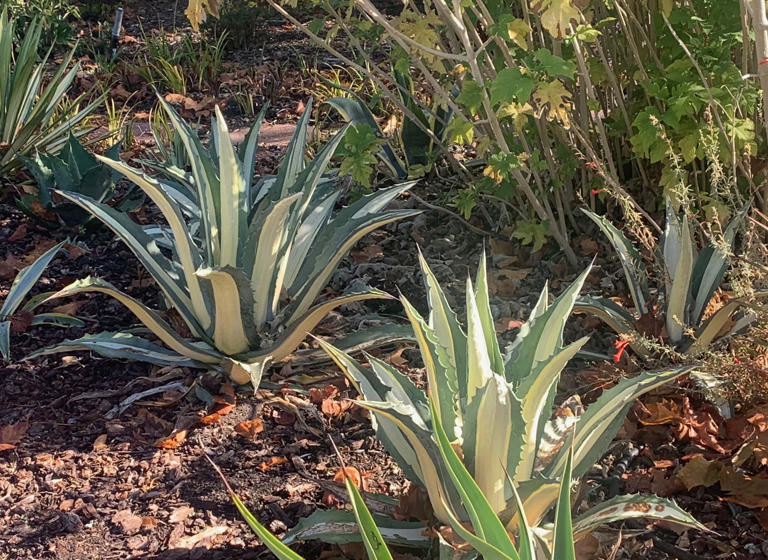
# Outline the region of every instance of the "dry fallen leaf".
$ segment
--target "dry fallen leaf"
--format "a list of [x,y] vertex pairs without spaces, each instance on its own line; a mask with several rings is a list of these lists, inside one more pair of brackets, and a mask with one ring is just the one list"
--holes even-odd
[[183,521],[187,518],[194,513],[194,508],[187,506],[180,506],[172,511],[169,517],[169,523],[175,524]]
[[365,482],[359,470],[354,467],[347,467],[343,469],[339,467],[333,479],[336,482],[344,483],[345,478],[349,478],[352,483],[356,488],[365,490]]
[[16,446],[26,434],[29,427],[28,422],[23,421],[9,425],[0,427],[0,451],[10,450],[16,448]]
[[128,509],[117,511],[111,518],[112,523],[121,527],[123,532],[128,535],[137,533],[140,529],[142,525],[142,518],[134,514]]
[[18,226],[8,238],[7,241],[12,243],[21,240],[25,238],[27,233],[27,224],[23,223]]
[[106,443],[108,435],[106,434],[100,434],[96,439],[93,444],[93,450],[96,451],[104,449],[107,447]]
[[677,473],[677,477],[683,482],[688,490],[698,486],[708,487],[720,481],[720,473],[722,469],[722,465],[715,461],[707,461],[702,455],[698,455],[690,461]]
[[260,470],[264,472],[268,471],[272,467],[283,464],[287,464],[289,462],[286,457],[282,457],[272,456],[267,463],[267,461],[262,462],[259,466]]
[[366,247],[360,250],[353,250],[350,252],[350,256],[356,264],[360,264],[369,261],[374,258],[383,257],[383,251],[381,246],[374,244]]
[[220,395],[214,396],[213,399],[214,403],[211,412],[200,419],[203,424],[214,424],[219,422],[222,416],[229,414],[235,408],[236,400],[234,390],[230,382],[225,382],[220,389]]
[[241,422],[235,426],[235,432],[240,435],[248,439],[253,439],[264,430],[263,421],[259,418],[255,418],[251,420]]
[[184,537],[178,540],[172,547],[173,548],[189,549],[201,546],[209,547],[210,543],[203,542],[217,535],[223,534],[228,530],[226,526],[212,526],[204,529],[195,535]]
[[639,422],[645,425],[662,425],[682,420],[680,406],[676,403],[672,401],[662,400],[662,402],[642,404],[642,409],[645,416],[638,418]]

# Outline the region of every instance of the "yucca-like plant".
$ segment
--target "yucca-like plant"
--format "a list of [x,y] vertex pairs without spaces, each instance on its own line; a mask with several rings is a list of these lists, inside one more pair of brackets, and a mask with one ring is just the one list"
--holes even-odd
[[[426,321],[403,296],[401,300],[420,347],[428,383],[426,394],[390,365],[369,355],[370,370],[327,343],[322,345],[365,399],[357,404],[371,411],[377,436],[410,479],[426,489],[437,518],[444,523],[470,520],[473,513],[466,508],[466,500],[451,484],[450,467],[441,454],[436,419],[444,428],[449,442],[460,451],[463,462],[490,505],[509,530],[519,526],[513,489],[518,489],[530,524],[535,527],[555,505],[558,494],[557,474],[562,473],[572,446],[574,478],[580,478],[607,450],[635,398],[691,370],[687,368],[642,373],[607,390],[574,422],[564,424],[561,419],[550,420],[557,382],[564,367],[586,342],[586,337],[563,346],[563,330],[589,269],[580,275],[567,290],[550,305],[548,291],[545,287],[530,317],[504,354],[500,351],[490,309],[483,256],[474,288],[468,279],[466,291],[467,331],[463,329],[425,260],[421,259],[431,313]],[[640,510],[647,516],[699,527],[697,522],[672,502],[655,497],[619,496],[586,512],[574,521],[574,532],[579,538],[598,524],[637,515]],[[573,446],[562,445],[573,434]]]
[[52,292],[42,293],[32,298],[22,307],[22,302],[47,267],[65,243],[61,242],[44,253],[31,264],[19,271],[5,300],[0,307],[0,355],[7,362],[10,358],[10,336],[13,318],[16,313],[29,314],[29,325],[51,325],[64,327],[79,326],[84,326],[84,322],[65,314],[52,312],[46,313],[34,313],[39,306]]
[[653,336],[638,329],[641,319],[649,319],[659,338],[679,352],[692,357],[702,353],[717,339],[738,332],[755,319],[750,312],[737,319],[733,316],[745,307],[745,301],[737,298],[730,300],[704,320],[705,313],[725,274],[737,232],[746,214],[746,207],[737,213],[726,227],[721,240],[712,241],[697,254],[687,217],[680,219],[668,199],[666,209],[666,223],[663,237],[656,250],[657,270],[663,277],[654,291],[660,301],[653,301],[648,282],[655,279],[648,274],[639,250],[610,221],[587,210],[583,210],[598,226],[608,238],[619,257],[634,306],[633,312],[607,298],[584,296],[577,301],[575,310],[593,314],[605,322],[641,357],[648,357],[654,352],[646,341]]
[[63,145],[71,131],[79,123],[97,106],[101,98],[89,103],[80,110],[79,105],[85,98],[86,93],[71,102],[67,102],[65,97],[79,69],[79,63],[68,69],[74,53],[74,49],[65,56],[54,75],[44,84],[44,75],[51,52],[50,50],[38,64],[38,49],[43,29],[41,21],[33,21],[25,31],[24,38],[17,50],[14,49],[15,23],[4,10],[0,16],[0,178],[22,165],[18,156],[32,156],[35,151],[54,153]]
[[[212,124],[213,141],[209,149],[167,103],[160,99],[185,147],[192,172],[174,171],[179,180],[156,179],[124,163],[98,158],[136,184],[160,210],[168,224],[144,228],[133,222],[129,216],[81,194],[60,192],[61,196],[76,203],[107,225],[124,241],[157,282],[168,303],[182,318],[192,337],[183,337],[160,315],[103,280],[89,277],[75,282],[50,297],[58,298],[84,292],[101,292],[120,300],[168,349],[128,333],[102,333],[41,350],[33,355],[87,348],[112,357],[127,357],[161,364],[182,363],[224,370],[236,382],[258,384],[264,367],[288,356],[330,311],[343,304],[374,298],[388,298],[384,292],[367,288],[315,304],[343,256],[363,236],[382,225],[419,213],[411,210],[384,210],[388,203],[410,187],[410,183],[380,190],[335,213],[333,209],[339,195],[327,175],[328,164],[345,131],[338,132],[310,162],[305,161],[309,109],[299,123],[277,175],[263,178],[253,185],[251,180],[261,118],[256,121],[238,150],[233,147],[225,121],[217,107]],[[163,253],[160,244],[170,250],[170,258]]]

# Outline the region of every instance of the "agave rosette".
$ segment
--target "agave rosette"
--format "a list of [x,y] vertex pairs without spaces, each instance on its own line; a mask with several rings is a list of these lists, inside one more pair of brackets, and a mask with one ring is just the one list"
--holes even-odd
[[[660,245],[656,252],[659,263],[658,267],[664,276],[664,281],[658,292],[662,295],[660,319],[663,319],[668,342],[681,353],[691,356],[700,355],[717,339],[729,336],[745,328],[754,320],[754,314],[749,312],[738,314],[750,305],[744,299],[734,298],[704,319],[708,306],[723,280],[738,230],[744,219],[747,208],[740,209],[727,225],[720,240],[712,240],[697,255],[688,220],[679,218],[667,199],[665,230]],[[588,296],[580,297],[575,306],[575,310],[592,314],[599,318],[621,336],[640,357],[649,357],[652,352],[637,328],[638,321],[643,317],[657,312],[652,308],[648,274],[640,253],[621,231],[606,219],[587,210],[582,211],[595,222],[608,239],[619,257],[634,307],[632,311],[607,298]],[[764,297],[767,293],[761,292],[756,297]]]
[[[607,450],[634,399],[690,371],[686,368],[641,373],[605,391],[575,422],[558,431],[551,419],[557,382],[564,367],[586,342],[586,338],[564,345],[563,330],[589,269],[582,273],[552,304],[546,287],[513,343],[502,354],[496,336],[490,307],[483,256],[474,287],[468,279],[466,290],[467,327],[464,331],[424,258],[420,259],[427,289],[430,314],[425,320],[405,297],[400,297],[420,347],[428,383],[426,394],[392,366],[369,355],[367,369],[343,352],[326,343],[321,343],[364,398],[358,404],[370,410],[378,438],[410,479],[426,489],[438,520],[453,525],[452,520],[470,521],[471,513],[465,508],[466,501],[451,482],[450,467],[442,458],[435,432],[436,418],[443,427],[449,442],[459,450],[464,464],[492,509],[510,530],[519,526],[515,493],[519,493],[529,524],[535,528],[554,507],[558,498],[558,478],[572,452],[572,476],[579,479]],[[670,501],[655,497],[620,496],[614,500],[619,504],[636,505],[639,498],[646,506],[646,517],[664,519],[700,528],[700,524]],[[577,538],[594,528],[607,514],[599,507],[578,517]],[[610,514],[633,516],[637,508],[633,506]],[[562,445],[571,437],[572,445]]]
[[137,185],[163,214],[166,224],[142,227],[124,213],[81,194],[60,192],[61,196],[79,205],[114,231],[124,241],[156,281],[170,307],[177,311],[192,336],[183,337],[158,313],[101,279],[88,278],[74,282],[50,297],[57,298],[84,292],[101,292],[121,301],[167,348],[128,333],[102,333],[41,350],[37,355],[85,347],[107,355],[163,363],[181,360],[226,371],[237,383],[253,382],[256,386],[265,367],[288,356],[326,315],[338,306],[367,299],[390,297],[386,293],[368,288],[316,303],[341,259],[360,237],[388,223],[416,214],[414,210],[385,210],[386,205],[410,187],[410,183],[379,190],[334,213],[338,192],[329,178],[328,165],[346,130],[337,133],[309,163],[305,159],[309,108],[303,115],[276,175],[252,183],[253,168],[263,110],[238,149],[233,146],[227,126],[218,108],[212,121],[213,141],[206,149],[196,134],[163,99],[160,100],[184,145],[192,172],[166,167],[160,179],[124,164],[103,157],[99,159]]

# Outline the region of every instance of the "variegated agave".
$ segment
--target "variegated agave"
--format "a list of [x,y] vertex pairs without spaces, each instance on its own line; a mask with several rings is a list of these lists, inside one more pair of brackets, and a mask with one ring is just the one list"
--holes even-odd
[[668,199],[666,209],[666,226],[660,245],[656,252],[659,272],[664,276],[663,283],[655,292],[661,297],[660,306],[661,312],[655,309],[649,289],[649,276],[639,251],[622,232],[606,219],[587,210],[583,210],[598,226],[608,238],[619,257],[634,306],[634,313],[607,298],[587,296],[578,299],[575,310],[593,314],[610,326],[641,358],[649,357],[653,352],[644,339],[647,335],[638,331],[638,320],[650,316],[666,329],[666,341],[678,351],[689,356],[700,355],[717,338],[730,335],[748,326],[755,318],[750,312],[734,317],[745,305],[745,300],[733,298],[704,320],[708,305],[722,282],[738,229],[746,215],[746,207],[735,215],[725,229],[722,239],[710,242],[697,256],[687,217],[680,219]]
[[183,338],[161,315],[103,280],[89,277],[75,282],[50,297],[58,298],[84,292],[101,292],[120,300],[168,349],[129,333],[100,333],[38,351],[36,355],[86,348],[111,357],[131,358],[161,364],[183,364],[223,369],[237,383],[251,382],[257,387],[264,367],[287,356],[330,311],[341,305],[366,299],[391,297],[371,288],[314,304],[344,255],[360,237],[385,224],[416,214],[411,210],[384,210],[388,203],[411,186],[407,183],[378,191],[333,214],[339,193],[327,173],[328,164],[345,132],[341,131],[308,163],[304,161],[310,109],[304,113],[276,176],[264,177],[252,185],[252,175],[261,117],[256,121],[237,151],[232,144],[227,126],[218,108],[212,122],[213,140],[210,149],[204,148],[199,138],[168,104],[161,100],[177,134],[182,138],[192,173],[167,168],[164,178],[156,179],[121,162],[99,159],[139,186],[164,215],[167,225],[140,227],[129,216],[79,193],[60,192],[61,196],[76,203],[107,225],[124,241],[157,282],[169,305],[178,313],[192,336]]
[[[449,523],[464,542],[458,547],[439,537],[440,558],[460,559],[465,557],[478,558],[477,553],[490,560],[537,560],[536,533],[528,524],[526,515],[522,515],[516,543],[457,454],[433,410],[433,426],[435,433],[435,443],[449,475],[449,482],[465,504],[469,523],[452,516]],[[369,560],[394,560],[386,544],[393,541],[410,545],[409,533],[426,541],[424,527],[416,522],[393,521],[371,513],[365,500],[350,479],[346,478],[345,482],[353,512],[329,511],[315,512],[321,516],[342,514],[342,519],[354,516],[354,528],[348,522],[336,523],[335,529],[349,530],[350,539],[336,533],[334,543],[354,539],[364,543]],[[552,542],[549,558],[560,560],[576,560],[570,502],[570,483],[573,456],[570,452],[559,485],[554,526],[550,530]],[[247,508],[224,480],[231,497],[242,517],[279,560],[304,560],[268,531]],[[512,486],[515,505],[519,511],[523,508],[520,497]],[[312,527],[314,535],[325,530],[322,521]],[[467,553],[466,544],[475,549]]]
[[[586,337],[563,346],[563,330],[589,269],[550,305],[547,287],[514,342],[502,354],[495,334],[486,281],[485,259],[481,259],[475,288],[468,279],[466,291],[467,331],[463,329],[423,257],[421,261],[428,293],[430,315],[426,321],[404,297],[400,297],[419,344],[429,384],[426,394],[390,365],[369,355],[370,370],[327,343],[323,346],[365,399],[357,403],[371,411],[377,436],[410,479],[426,489],[437,518],[445,524],[456,518],[466,521],[471,514],[450,481],[449,470],[439,450],[435,434],[435,414],[484,496],[509,529],[518,527],[513,491],[518,490],[529,522],[536,527],[554,507],[558,496],[557,476],[563,472],[571,446],[561,444],[572,436],[573,476],[579,479],[607,450],[635,398],[691,370],[681,369],[642,373],[607,390],[566,430],[560,430],[560,445],[543,445],[543,435],[558,432],[549,428],[557,382],[564,367],[586,342]],[[619,496],[584,513],[573,521],[576,539],[590,531],[598,524],[642,515],[699,527],[696,521],[670,501],[652,496]]]

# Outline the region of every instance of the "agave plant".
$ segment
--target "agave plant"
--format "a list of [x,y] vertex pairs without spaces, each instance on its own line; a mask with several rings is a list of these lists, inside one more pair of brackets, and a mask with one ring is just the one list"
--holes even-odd
[[[378,191],[333,214],[339,193],[325,175],[330,160],[345,131],[341,131],[308,163],[304,162],[309,110],[300,121],[276,176],[262,178],[252,185],[252,174],[261,118],[256,121],[238,150],[234,148],[225,122],[218,108],[212,123],[213,139],[210,149],[204,148],[198,137],[168,104],[160,99],[184,145],[192,170],[188,178],[182,170],[168,171],[179,176],[179,181],[156,179],[124,163],[98,158],[137,185],[160,210],[168,224],[145,229],[133,222],[128,215],[81,194],[60,191],[61,195],[96,216],[124,241],[157,282],[169,305],[178,313],[192,336],[183,337],[159,314],[103,280],[89,277],[75,282],[50,297],[57,298],[84,292],[102,292],[119,300],[171,350],[127,333],[102,333],[41,350],[33,355],[76,349],[90,349],[113,357],[119,356],[159,363],[183,363],[223,370],[237,383],[251,382],[257,387],[264,367],[288,356],[327,314],[340,305],[372,298],[388,298],[386,293],[368,288],[314,304],[344,255],[362,236],[386,224],[418,213],[410,210],[383,210],[388,203],[411,186],[407,183]],[[173,256],[167,257],[159,247],[160,239]]]
[[687,218],[680,219],[668,199],[666,209],[666,223],[662,241],[656,251],[657,267],[663,277],[663,285],[654,290],[663,299],[656,305],[649,290],[649,275],[639,251],[622,232],[605,218],[584,209],[585,214],[593,220],[608,238],[619,257],[634,306],[633,312],[606,298],[586,296],[579,299],[575,306],[576,310],[593,314],[610,326],[621,338],[620,344],[628,344],[640,357],[648,357],[653,353],[646,341],[650,335],[663,340],[682,354],[695,356],[706,350],[712,342],[721,337],[730,335],[746,327],[755,317],[751,314],[734,317],[747,302],[733,298],[704,320],[707,309],[723,279],[738,230],[746,214],[746,207],[736,214],[726,227],[721,240],[711,242],[697,255]]
[[[454,516],[449,522],[455,532],[485,558],[491,560],[536,560],[539,547],[534,531],[527,521],[528,515],[522,515],[516,545],[506,528],[457,454],[434,411],[435,442],[441,457],[445,463],[450,483],[464,502],[471,527]],[[570,503],[570,485],[573,454],[569,454],[557,493],[556,512],[551,541],[546,543],[550,558],[561,560],[575,560],[574,534]],[[364,544],[369,560],[393,560],[387,545],[387,539],[377,524],[390,525],[390,521],[374,515],[369,510],[363,497],[348,477],[344,479],[357,529],[357,536]],[[238,511],[252,529],[279,560],[304,560],[269,532],[255,517],[224,480],[231,497]],[[440,558],[461,558],[470,554],[439,538]],[[400,522],[400,527],[393,532],[402,536],[404,529],[413,530],[413,523]],[[516,490],[512,487],[515,504],[520,512],[524,507]]]
[[95,100],[80,109],[79,105],[85,98],[85,93],[70,103],[65,96],[79,70],[79,63],[67,70],[74,53],[74,49],[65,56],[54,75],[43,85],[45,68],[51,53],[50,49],[39,63],[37,63],[38,51],[43,25],[38,19],[28,26],[18,50],[14,52],[15,20],[9,18],[4,10],[0,16],[0,178],[22,165],[18,155],[31,156],[36,150],[54,153],[60,149],[71,130],[87,116],[99,103],[101,98]]
[[[514,529],[519,524],[514,493],[518,490],[529,522],[535,527],[555,505],[558,495],[557,475],[562,472],[572,448],[574,478],[579,478],[606,452],[635,398],[691,370],[688,368],[642,373],[607,390],[574,422],[563,425],[559,419],[550,420],[557,382],[564,367],[586,342],[586,337],[563,346],[563,328],[589,270],[584,271],[551,305],[546,287],[517,337],[502,356],[494,330],[486,282],[485,259],[481,259],[475,288],[468,279],[466,291],[467,331],[462,328],[423,256],[421,260],[431,314],[426,321],[404,297],[400,297],[419,344],[429,386],[426,394],[392,366],[369,355],[370,370],[329,344],[321,343],[365,399],[357,404],[371,411],[377,436],[412,481],[426,488],[436,516],[443,523],[472,520],[465,497],[451,485],[451,467],[440,453],[437,423],[445,427],[447,440],[460,451],[463,462],[488,503],[507,528]],[[647,516],[699,527],[697,522],[668,499],[623,495],[582,514],[573,523],[577,539],[601,523],[645,512]],[[568,437],[574,438],[572,446],[562,445]]]
[[[415,98],[413,82],[408,73],[394,69],[392,78],[397,85],[403,107],[407,108],[409,113],[419,120],[418,124],[407,114],[403,116],[403,121],[397,132],[397,143],[405,158],[405,164],[398,158],[391,145],[385,144],[380,147],[376,155],[394,177],[400,179],[422,176],[433,162],[437,148],[434,139],[443,142],[446,130],[453,116],[452,110],[443,108],[438,102],[434,104],[434,110],[427,110],[421,107]],[[336,97],[324,101],[339,113],[344,120],[358,126],[363,125],[369,127],[379,138],[384,136],[375,117],[366,104],[356,96],[352,98]],[[431,135],[424,130],[431,131]]]
[[[69,226],[81,225],[90,220],[92,215],[73,203],[57,201],[53,194],[54,189],[83,194],[99,202],[107,202],[113,197],[115,184],[119,178],[120,174],[102,163],[86,150],[74,135],[70,135],[68,142],[58,154],[37,153],[34,158],[20,157],[27,169],[36,179],[38,186],[37,195],[22,195],[19,204],[26,213],[38,217],[46,217],[42,214],[51,214]],[[114,161],[119,160],[120,144],[118,141],[103,154]],[[122,209],[129,200],[127,194],[115,201],[112,205]]]
[[22,269],[17,275],[4,302],[0,308],[0,354],[6,363],[10,358],[10,335],[12,328],[14,316],[20,311],[19,316],[26,315],[30,325],[52,325],[64,327],[79,326],[84,326],[84,322],[65,314],[52,312],[35,314],[35,311],[41,303],[47,299],[51,292],[39,294],[31,299],[22,307],[21,303],[66,241],[64,241],[51,248],[40,256],[30,265]]

